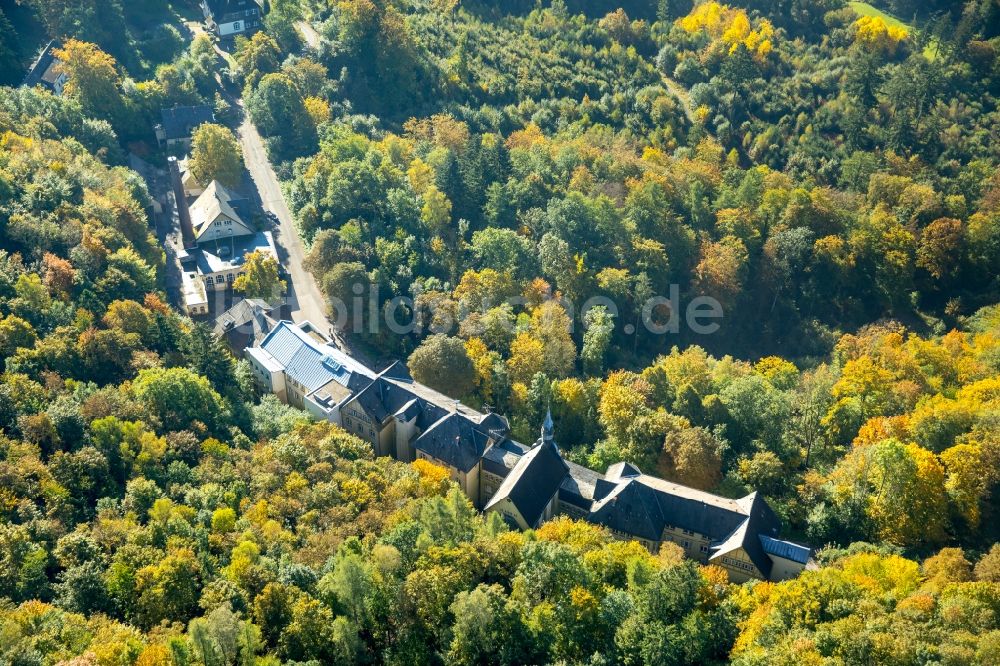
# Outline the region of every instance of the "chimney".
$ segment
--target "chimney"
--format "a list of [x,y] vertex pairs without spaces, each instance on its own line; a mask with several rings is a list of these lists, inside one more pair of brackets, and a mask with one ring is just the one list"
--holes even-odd
[[167,161],[171,184],[173,189],[179,218],[182,236],[183,244],[186,249],[194,247],[196,243],[189,209],[187,204],[177,159],[173,156],[169,156]]

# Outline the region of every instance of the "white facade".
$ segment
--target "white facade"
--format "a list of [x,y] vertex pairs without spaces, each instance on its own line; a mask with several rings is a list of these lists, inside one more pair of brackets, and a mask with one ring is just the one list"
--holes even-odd
[[284,368],[265,350],[259,347],[248,347],[245,351],[245,355],[251,366],[255,380],[262,391],[276,395],[283,402],[287,402],[287,391],[285,383]]
[[195,273],[190,273],[186,271],[182,273],[181,296],[185,312],[189,316],[205,315],[209,313],[207,296],[204,284]]

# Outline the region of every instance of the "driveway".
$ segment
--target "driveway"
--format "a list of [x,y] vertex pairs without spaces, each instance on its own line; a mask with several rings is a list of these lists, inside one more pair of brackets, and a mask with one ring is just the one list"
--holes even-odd
[[308,46],[314,49],[318,49],[321,43],[321,37],[308,21],[301,20],[295,23],[295,26],[299,34]]

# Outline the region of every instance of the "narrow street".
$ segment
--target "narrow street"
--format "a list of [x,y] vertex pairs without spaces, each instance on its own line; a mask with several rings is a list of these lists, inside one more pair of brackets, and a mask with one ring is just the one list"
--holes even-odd
[[[271,227],[280,263],[285,270],[288,287],[285,298],[289,316],[295,322],[309,321],[339,347],[362,362],[372,366],[372,360],[363,350],[359,349],[334,328],[328,316],[326,300],[315,278],[303,265],[306,252],[292,215],[284,198],[280,183],[268,158],[264,141],[249,118],[239,93],[228,88],[221,71],[215,74],[221,94],[238,110],[239,124],[234,128],[241,147],[250,183],[257,191],[260,204],[263,210],[272,214],[276,223]],[[221,48],[217,41],[213,46],[222,63],[232,64],[232,55]],[[319,43],[320,36],[305,23],[304,37],[309,44]],[[194,36],[203,32],[203,26],[193,22],[188,26]]]
[[[287,298],[291,316],[296,323],[307,319],[325,333],[329,330],[324,298],[312,274],[304,268],[305,250],[291,214],[283,197],[280,184],[268,159],[263,141],[247,114],[243,113],[237,132],[241,145],[247,170],[258,191],[263,209],[275,215],[278,223],[274,231],[280,261],[289,275],[289,288]],[[242,108],[242,100],[236,100],[237,104]]]
[[[331,326],[327,317],[325,300],[313,276],[303,266],[305,250],[281,190],[280,183],[268,159],[264,142],[249,118],[241,98],[227,89],[222,76],[218,72],[216,76],[220,91],[232,105],[239,109],[240,124],[235,129],[240,142],[246,168],[253,184],[257,189],[261,205],[265,211],[273,213],[278,223],[273,232],[279,256],[279,260],[287,273],[289,283],[286,298],[291,318],[296,322],[307,320],[328,334]],[[232,55],[222,49],[217,42],[213,42],[217,54],[223,62],[232,63]],[[205,28],[199,23],[193,22],[188,26],[193,35],[202,34]]]

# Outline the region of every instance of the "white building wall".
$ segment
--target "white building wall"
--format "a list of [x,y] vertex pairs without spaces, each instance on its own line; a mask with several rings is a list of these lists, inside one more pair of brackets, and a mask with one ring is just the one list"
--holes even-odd
[[340,411],[338,405],[333,405],[326,407],[320,404],[314,399],[313,395],[307,395],[304,401],[304,407],[305,411],[318,420],[324,420],[333,423],[337,425],[341,425],[340,416]]
[[772,565],[769,579],[772,581],[779,581],[788,580],[796,577],[805,567],[803,564],[777,556],[768,554],[768,557],[772,560]]
[[272,368],[272,364],[267,362],[261,355],[268,353],[258,347],[248,347],[245,351],[245,356],[250,363],[255,381],[262,392],[274,393],[283,403],[288,403],[287,389],[283,371]]

